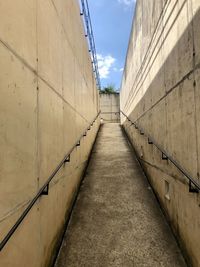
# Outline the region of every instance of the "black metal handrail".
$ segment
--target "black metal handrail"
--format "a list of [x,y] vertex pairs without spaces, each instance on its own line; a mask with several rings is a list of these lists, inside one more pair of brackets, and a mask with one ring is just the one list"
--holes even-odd
[[148,143],[154,145],[162,154],[162,159],[164,160],[168,160],[184,175],[189,181],[189,192],[198,193],[199,193],[200,189],[200,185],[179,163],[165,150],[155,141],[153,137],[152,137],[148,134],[145,131],[142,127],[140,127],[138,123],[134,122],[121,110],[119,111],[126,117],[129,122],[131,122],[131,125],[134,125],[136,130],[137,129],[140,133],[140,134],[147,137]]
[[49,185],[52,180],[61,168],[65,163],[70,162],[70,156],[75,148],[79,146],[80,146],[82,138],[86,137],[87,133],[91,128],[99,116],[101,112],[99,110],[99,112],[94,119],[85,130],[82,135],[81,135],[77,141],[70,150],[64,157],[52,173],[44,184],[40,189],[33,199],[30,202],[27,207],[19,218],[0,243],[0,251],[2,250],[11,237],[22,222],[31,209],[39,198],[43,195],[48,195],[49,189]]

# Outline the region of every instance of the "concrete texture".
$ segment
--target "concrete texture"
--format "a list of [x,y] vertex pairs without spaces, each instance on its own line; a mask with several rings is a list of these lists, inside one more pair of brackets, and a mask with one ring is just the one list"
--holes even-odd
[[99,133],[96,144],[93,150],[91,160],[75,206],[72,215],[55,267],[78,267],[82,266],[89,267],[97,266],[108,267],[115,266],[132,267],[182,267],[186,266],[177,244],[153,194],[151,189],[131,148],[123,134],[119,124],[112,123],[103,125]]
[[[0,156],[0,241],[5,236],[43,184],[59,163],[74,145],[80,136],[97,114],[99,110],[99,97],[96,85],[82,19],[78,0],[23,0],[9,1],[0,0],[0,59],[1,63],[0,72],[0,145],[1,149]],[[68,213],[71,201],[87,162],[88,156],[97,132],[100,120],[99,119],[81,142],[81,146],[73,151],[70,164],[66,164],[56,175],[50,185],[49,195],[40,198],[0,254],[0,267],[46,267],[51,263],[60,234]]]
[[119,93],[100,93],[100,102],[101,118],[103,121],[104,122],[120,122],[120,113],[119,115],[120,107],[120,102]]
[[[200,0],[138,0],[136,8],[124,72],[120,99],[121,108],[131,119],[136,122],[192,176],[200,183],[200,116],[200,56],[200,33],[199,29],[200,21]],[[129,122],[122,116],[122,123],[142,162],[151,183],[167,215],[183,249],[187,252],[189,260],[193,266],[200,267],[200,194],[193,194],[189,193],[188,181],[183,176],[173,165],[166,161],[162,161],[160,152],[152,146],[149,146],[147,140],[131,127]]]

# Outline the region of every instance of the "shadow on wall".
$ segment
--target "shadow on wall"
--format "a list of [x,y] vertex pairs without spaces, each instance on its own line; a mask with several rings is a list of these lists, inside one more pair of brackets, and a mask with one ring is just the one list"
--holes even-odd
[[[199,155],[200,151],[200,144],[199,140],[200,132],[200,39],[199,31],[200,19],[200,10],[199,8],[194,17],[178,40],[168,56],[162,63],[159,71],[142,97],[133,109],[129,117],[132,121],[137,121],[140,126],[151,136],[155,139],[160,146],[164,149],[194,177],[199,181],[200,165]],[[126,120],[123,125],[133,144],[138,154],[142,156],[141,161],[152,185],[167,215],[184,251],[187,256],[188,262],[192,262],[192,266],[200,266],[200,231],[199,227],[200,221],[200,195],[189,193],[188,188],[188,183],[182,175],[167,161],[163,161],[158,151],[151,146],[149,146],[147,141],[136,131],[132,127],[128,128],[128,124]],[[133,100],[137,96],[145,85],[145,80],[149,75],[141,75],[140,80],[135,89]],[[162,47],[158,49],[158,53],[167,49],[166,44],[162,41]],[[154,67],[155,60],[152,59],[148,72]],[[134,104],[130,102],[127,107],[129,111]],[[175,20],[170,28],[174,26]]]
[[[192,28],[194,19],[190,23],[184,31],[179,40],[173,47],[167,47],[165,43],[166,40],[172,38],[174,39],[176,36],[170,34],[173,29],[176,28],[176,23],[181,13],[186,5],[187,1],[185,0],[182,4],[178,13],[173,20],[166,32],[164,30],[166,26],[165,24],[161,30],[157,30],[158,37],[153,36],[153,41],[149,47],[153,46],[153,48],[148,47],[147,52],[145,56],[141,66],[138,71],[135,77],[132,85],[132,89],[123,108],[126,112],[130,109],[132,104],[137,105],[138,103],[145,94],[149,88],[146,83],[150,82],[150,87],[156,88],[162,85],[162,92],[166,86],[166,91],[170,90],[169,88],[175,85],[177,80],[181,79],[177,76],[183,77],[183,74],[173,70],[176,69],[180,69],[181,64],[183,66],[182,71],[185,69],[185,73],[192,68],[193,46],[192,44],[193,40],[192,34],[193,29]],[[169,67],[166,71],[167,77],[164,77],[164,69],[167,61],[170,57]],[[152,77],[157,77],[152,81],[149,75],[149,71],[153,71]],[[186,43],[188,44],[184,46],[180,44]],[[170,65],[174,66],[170,69]],[[156,74],[154,70],[158,70]],[[147,99],[151,99],[150,95]],[[177,52],[177,47],[180,49]],[[194,17],[198,17],[197,15]],[[196,42],[196,46],[198,45]]]

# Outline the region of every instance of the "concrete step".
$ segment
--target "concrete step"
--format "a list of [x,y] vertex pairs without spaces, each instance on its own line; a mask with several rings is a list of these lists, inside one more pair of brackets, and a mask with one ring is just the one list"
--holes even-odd
[[182,255],[173,235],[165,219],[154,195],[148,183],[136,158],[125,137],[119,124],[113,123],[102,125],[96,142],[85,178],[83,183],[68,227],[56,263],[56,267],[92,267],[97,266],[108,267],[112,266],[135,267],[141,267],[146,266],[151,267],[182,267],[186,265]]

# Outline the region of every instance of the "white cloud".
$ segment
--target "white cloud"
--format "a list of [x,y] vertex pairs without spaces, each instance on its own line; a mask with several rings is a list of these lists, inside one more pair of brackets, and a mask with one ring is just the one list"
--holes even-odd
[[110,55],[104,56],[100,54],[97,54],[98,66],[99,68],[100,78],[107,79],[110,73],[112,67],[116,60],[115,58]]
[[114,67],[113,70],[113,71],[118,72],[123,72],[124,68],[118,68]]
[[121,4],[125,4],[123,5],[129,6],[133,4],[136,0],[119,0],[117,1]]

